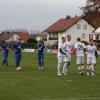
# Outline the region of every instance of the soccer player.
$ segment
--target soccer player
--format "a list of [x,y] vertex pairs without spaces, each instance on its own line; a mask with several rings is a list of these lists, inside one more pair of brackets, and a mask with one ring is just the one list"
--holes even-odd
[[77,61],[76,62],[78,69],[79,74],[82,75],[84,74],[84,59],[85,49],[85,45],[86,44],[82,43],[80,38],[77,38],[77,43],[75,45],[77,56]]
[[20,68],[21,56],[21,52],[23,48],[24,50],[24,47],[22,43],[21,44],[21,39],[17,39],[19,40],[13,45],[12,49],[14,50],[15,55],[16,67],[17,72],[18,70],[22,70],[21,66]]
[[44,40],[40,40],[39,42],[38,40],[38,43],[36,47],[38,50],[38,59],[39,69],[42,69],[43,71],[44,67],[44,53],[45,47],[43,41]]
[[67,61],[66,48],[66,37],[64,36],[61,38],[62,42],[58,44],[58,55],[57,53],[58,60],[57,71],[57,75],[61,76],[62,75],[61,72],[61,65],[64,61],[63,70],[63,74],[66,75],[67,75],[66,72]]
[[3,60],[2,65],[6,64],[7,67],[8,65],[8,60],[6,59],[8,59],[9,47],[8,40],[5,40],[5,42],[1,47],[3,50]]
[[66,66],[63,66],[63,70],[62,73],[64,73],[68,74],[68,69],[70,65],[71,59],[71,55],[73,46],[71,42],[71,36],[69,35],[67,35],[67,41],[65,47],[66,49],[65,50],[66,56],[67,54],[66,61]]
[[94,44],[92,38],[89,42],[89,44],[90,45],[86,46],[87,58],[87,75],[90,75],[90,72],[92,72],[91,75],[96,75],[94,74],[95,70],[96,59],[95,55],[96,47]]

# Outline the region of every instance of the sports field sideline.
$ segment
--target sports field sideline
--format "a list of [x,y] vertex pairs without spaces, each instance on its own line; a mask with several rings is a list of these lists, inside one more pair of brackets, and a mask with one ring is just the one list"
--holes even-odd
[[[86,76],[86,74],[82,76],[78,75],[75,63],[75,56],[72,57],[72,63],[70,67],[70,74],[67,76],[57,76],[56,70],[57,64],[57,59],[56,54],[46,54],[45,57],[45,69],[43,70],[39,70],[38,67],[37,58],[37,54],[33,53],[23,53],[22,60],[22,65],[23,71],[21,72],[17,72],[15,69],[15,65],[14,54],[11,52],[9,55],[9,65],[8,69],[6,66],[0,66],[0,100],[100,100],[100,57],[97,58],[96,75],[94,76]],[[0,51],[0,64],[2,61],[2,54]]]

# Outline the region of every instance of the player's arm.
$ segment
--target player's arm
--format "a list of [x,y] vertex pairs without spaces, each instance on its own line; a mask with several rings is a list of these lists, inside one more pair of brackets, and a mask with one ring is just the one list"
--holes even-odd
[[84,55],[86,52],[86,46],[87,45],[83,44],[84,48]]
[[24,44],[23,43],[21,49],[24,50],[25,48]]
[[64,53],[63,51],[60,47],[59,49],[60,53],[66,55],[65,51]]
[[35,52],[36,54],[38,50],[37,44],[34,48]]
[[95,55],[96,59],[98,56],[97,49],[95,45]]
[[15,45],[14,45],[11,47],[14,52],[15,50]]
[[75,44],[75,50],[74,50],[76,54],[78,47],[78,46],[79,45]]
[[47,50],[47,46],[44,46],[44,51],[46,54]]

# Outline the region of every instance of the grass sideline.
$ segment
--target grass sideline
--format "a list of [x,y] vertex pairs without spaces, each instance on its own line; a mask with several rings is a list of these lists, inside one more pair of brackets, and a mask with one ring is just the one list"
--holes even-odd
[[[72,63],[70,67],[70,74],[71,75],[58,77],[56,74],[57,59],[56,54],[46,54],[45,57],[45,70],[39,70],[38,68],[37,59],[37,55],[33,53],[23,53],[22,62],[23,71],[21,72],[16,72],[15,67],[14,54],[11,52],[9,55],[9,67],[3,66],[0,65],[0,96],[0,100],[100,100],[100,57],[97,58],[96,76],[85,76],[87,75],[82,76],[78,75],[75,63],[75,56],[72,57]],[[2,59],[2,53],[0,53],[0,63],[1,65]]]

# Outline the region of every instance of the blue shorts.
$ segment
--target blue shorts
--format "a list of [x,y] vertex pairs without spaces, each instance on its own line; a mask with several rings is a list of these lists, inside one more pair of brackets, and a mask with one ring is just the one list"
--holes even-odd
[[8,53],[4,53],[4,60],[7,60],[8,57]]
[[15,59],[16,61],[20,61],[21,59],[21,54],[15,54]]
[[40,54],[42,55],[38,55],[38,60],[40,61],[44,61],[44,54]]

